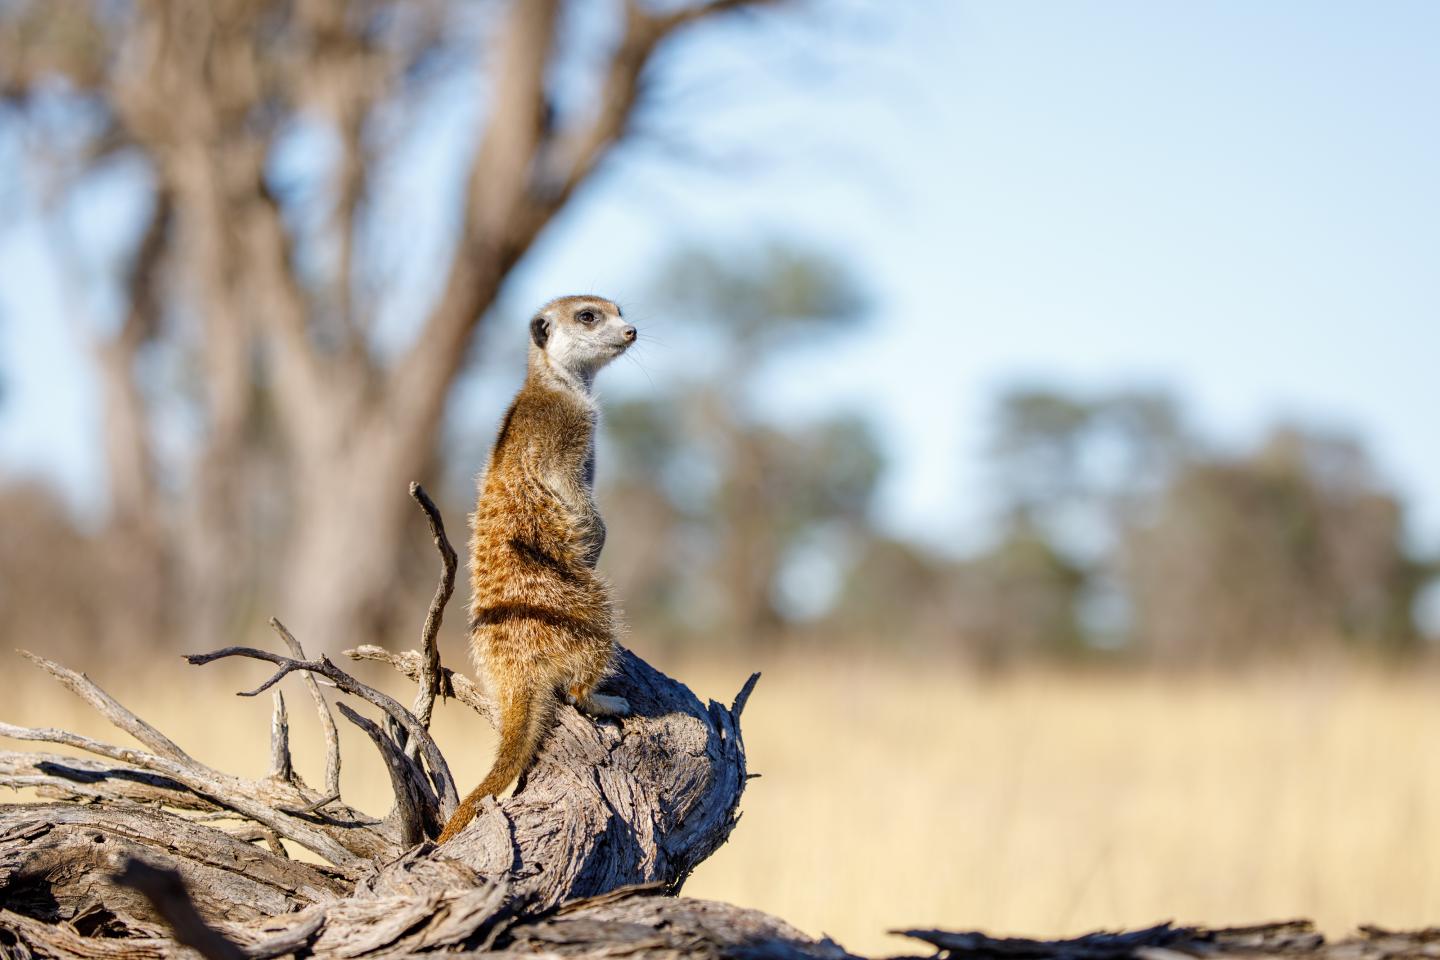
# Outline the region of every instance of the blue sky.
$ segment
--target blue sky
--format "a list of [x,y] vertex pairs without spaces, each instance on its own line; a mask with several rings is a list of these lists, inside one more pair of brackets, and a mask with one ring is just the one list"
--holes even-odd
[[[960,546],[974,540],[985,505],[981,454],[989,405],[1000,386],[1032,378],[1094,390],[1122,384],[1167,385],[1187,401],[1202,426],[1224,442],[1242,446],[1278,419],[1300,419],[1359,432],[1416,509],[1414,536],[1440,548],[1440,131],[1440,5],[1424,3],[930,2],[893,13],[884,5],[851,4],[825,22],[778,14],[694,34],[671,51],[680,116],[665,128],[727,160],[724,173],[640,144],[604,169],[520,267],[482,347],[515,335],[527,307],[558,293],[585,288],[617,297],[668,345],[645,354],[645,372],[622,364],[608,390],[646,390],[649,378],[684,375],[684,317],[662,317],[648,290],[656,262],[677,245],[704,243],[738,251],[778,236],[816,245],[839,256],[869,288],[876,308],[870,323],[842,341],[785,356],[765,373],[774,416],[799,419],[841,406],[866,410],[880,429],[895,467],[882,494],[882,517],[897,530]],[[42,240],[23,216],[0,236],[0,347],[8,391],[0,413],[0,472],[52,475],[81,501],[98,485],[98,402]],[[454,169],[467,111],[460,105],[435,115],[433,139],[414,163],[406,202],[436,223],[446,219],[443,194],[427,201],[420,186]],[[459,429],[484,431],[503,382],[457,392]]]

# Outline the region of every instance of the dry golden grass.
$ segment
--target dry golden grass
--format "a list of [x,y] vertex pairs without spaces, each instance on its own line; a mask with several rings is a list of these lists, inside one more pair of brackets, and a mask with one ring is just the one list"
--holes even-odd
[[[985,683],[945,668],[840,660],[816,667],[795,661],[769,665],[744,719],[752,769],[763,774],[745,795],[743,819],[730,844],[699,869],[685,892],[759,907],[862,952],[893,953],[903,945],[883,934],[892,925],[934,925],[1044,934],[1175,919],[1219,923],[1308,915],[1336,933],[1363,921],[1403,926],[1434,922],[1440,895],[1440,706],[1436,679],[1322,671],[1183,680],[1120,676],[1072,678],[1034,674]],[[141,678],[96,677],[203,759],[229,769],[258,775],[265,767],[268,701],[239,701],[227,693],[264,675],[261,667],[203,675],[176,662]],[[3,719],[107,732],[74,700],[17,663]],[[436,732],[463,785],[477,781],[489,761],[493,739],[482,723],[451,705],[440,711]],[[383,804],[383,776],[367,742],[346,734],[346,794],[372,811]],[[744,665],[666,665],[704,695],[728,701],[747,673]],[[301,771],[317,770],[316,729],[298,686],[288,696]]]

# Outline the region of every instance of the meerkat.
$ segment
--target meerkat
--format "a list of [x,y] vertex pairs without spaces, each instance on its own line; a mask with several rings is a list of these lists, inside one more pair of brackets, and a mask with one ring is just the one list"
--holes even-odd
[[612,671],[617,629],[610,588],[594,570],[607,534],[594,500],[595,441],[598,407],[591,390],[596,373],[635,342],[638,333],[612,301],[592,296],[571,296],[548,302],[531,320],[527,378],[504,417],[480,489],[472,524],[471,569],[471,651],[495,708],[500,741],[492,770],[458,807],[438,837],[441,844],[459,833],[474,817],[484,797],[497,794],[527,770],[554,721],[561,700],[594,717],[628,715],[630,705],[621,697],[597,693],[596,686]]

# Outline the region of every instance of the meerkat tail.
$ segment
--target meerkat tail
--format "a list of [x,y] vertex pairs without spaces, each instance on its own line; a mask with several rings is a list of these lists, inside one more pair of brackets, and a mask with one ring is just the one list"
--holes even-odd
[[473,819],[485,797],[498,794],[528,768],[553,721],[557,706],[553,689],[518,689],[506,696],[501,706],[499,718],[500,741],[495,762],[486,777],[460,804],[445,825],[436,842],[443,843],[455,836]]

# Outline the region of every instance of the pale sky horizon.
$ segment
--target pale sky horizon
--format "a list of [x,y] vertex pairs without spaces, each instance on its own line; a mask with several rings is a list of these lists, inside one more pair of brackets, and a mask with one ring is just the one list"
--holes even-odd
[[[855,3],[829,24],[769,14],[694,35],[674,50],[679,86],[718,91],[687,96],[692,113],[666,127],[733,160],[729,176],[677,162],[652,146],[634,146],[601,172],[522,263],[505,294],[506,305],[482,345],[516,333],[527,306],[579,288],[613,296],[673,341],[685,318],[659,316],[648,285],[666,250],[699,243],[737,251],[781,236],[831,252],[856,272],[876,307],[868,324],[827,349],[791,355],[771,373],[778,415],[796,417],[841,407],[863,409],[882,433],[893,467],[881,495],[880,516],[891,529],[935,543],[963,544],[974,538],[984,498],[981,452],[989,404],[1000,387],[1023,379],[1095,390],[1142,383],[1172,388],[1210,436],[1240,448],[1283,419],[1354,431],[1413,508],[1411,535],[1428,550],[1440,549],[1440,376],[1440,181],[1440,6],[1423,3],[979,3],[935,1],[892,17]],[[100,481],[98,398],[32,207],[23,197],[0,236],[0,477],[34,473],[55,481],[82,505]],[[456,168],[466,110],[437,110],[431,147],[410,173],[418,185]],[[662,348],[646,353],[644,371],[621,366],[608,390],[642,390],[684,351]],[[487,389],[460,389],[457,403],[476,403],[476,430],[489,434]],[[444,196],[404,196],[431,223],[445,221]]]

